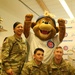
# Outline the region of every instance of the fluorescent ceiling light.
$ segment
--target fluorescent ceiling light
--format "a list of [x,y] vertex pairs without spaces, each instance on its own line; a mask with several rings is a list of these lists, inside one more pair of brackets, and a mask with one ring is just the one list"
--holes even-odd
[[69,16],[70,18],[74,18],[74,17],[68,6],[65,1],[66,0],[59,0],[59,1],[65,10]]

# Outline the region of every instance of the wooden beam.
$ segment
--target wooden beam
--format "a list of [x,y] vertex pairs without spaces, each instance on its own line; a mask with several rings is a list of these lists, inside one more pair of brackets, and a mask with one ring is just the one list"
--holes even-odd
[[38,4],[39,4],[43,11],[45,11],[45,10],[49,12],[49,10],[43,1],[44,0],[36,0]]

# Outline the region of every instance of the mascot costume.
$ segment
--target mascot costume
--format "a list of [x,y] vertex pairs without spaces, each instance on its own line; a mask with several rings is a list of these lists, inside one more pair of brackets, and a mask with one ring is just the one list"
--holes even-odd
[[50,16],[50,13],[46,12],[44,15],[39,17],[36,21],[37,22],[33,22],[31,21],[33,17],[33,15],[32,14],[28,14],[25,16],[24,27],[24,34],[27,39],[27,41],[29,45],[30,49],[29,48],[28,61],[29,61],[33,59],[34,50],[37,48],[42,48],[44,51],[44,58],[43,62],[46,63],[48,63],[53,56],[53,51],[54,53],[55,47],[56,47],[60,44],[65,36],[65,20],[61,19],[62,18],[58,19],[58,24],[59,24],[57,28],[54,18],[53,20],[53,17]]

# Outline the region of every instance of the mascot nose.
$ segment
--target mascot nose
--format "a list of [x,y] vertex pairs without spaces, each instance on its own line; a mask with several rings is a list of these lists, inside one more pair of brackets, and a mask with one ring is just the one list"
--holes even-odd
[[45,22],[45,24],[48,24],[48,22]]

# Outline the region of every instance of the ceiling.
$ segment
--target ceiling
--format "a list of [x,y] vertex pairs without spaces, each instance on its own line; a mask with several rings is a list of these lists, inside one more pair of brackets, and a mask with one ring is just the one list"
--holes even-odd
[[[56,16],[53,18],[57,19],[60,18],[64,18],[69,19],[70,18],[64,9],[61,5],[59,1],[60,0],[0,0],[0,8],[15,16],[19,18],[24,20],[24,17],[25,15],[30,13],[34,15],[34,19],[33,17],[34,21],[37,17],[38,19],[38,16],[43,15],[45,9],[46,10],[47,10],[54,15]],[[65,0],[71,11],[74,16],[75,16],[75,0]],[[41,3],[41,7],[40,5]],[[39,1],[41,2],[38,2]]]

